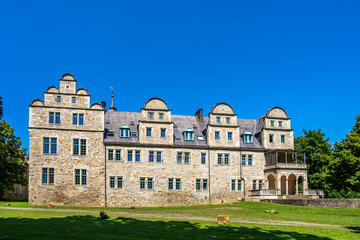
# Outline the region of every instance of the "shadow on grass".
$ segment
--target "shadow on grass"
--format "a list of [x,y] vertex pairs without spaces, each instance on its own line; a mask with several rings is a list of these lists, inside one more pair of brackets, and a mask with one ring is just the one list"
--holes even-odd
[[[102,220],[92,216],[71,216],[63,218],[42,218],[38,219],[28,218],[0,218],[0,239],[321,239],[318,236],[277,230],[267,230],[256,227],[232,226],[222,226],[211,224],[194,223],[185,221],[159,221],[143,220],[121,217],[114,219]],[[321,238],[325,240],[330,238]]]
[[348,226],[346,227],[344,227],[352,232],[356,233],[360,233],[360,227]]

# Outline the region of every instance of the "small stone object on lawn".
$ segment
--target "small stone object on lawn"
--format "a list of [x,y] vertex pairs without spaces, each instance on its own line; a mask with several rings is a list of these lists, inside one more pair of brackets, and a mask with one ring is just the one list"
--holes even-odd
[[7,206],[11,206],[11,204],[7,204]]
[[278,211],[274,209],[270,210],[266,210],[266,213],[269,213],[278,214]]
[[218,224],[225,225],[229,225],[230,219],[228,215],[219,215],[218,218]]
[[100,211],[100,219],[108,219],[109,217],[106,213],[106,211]]
[[50,204],[48,205],[46,206],[48,207],[54,207],[54,205]]
[[230,203],[229,206],[232,207],[233,205],[233,203]]

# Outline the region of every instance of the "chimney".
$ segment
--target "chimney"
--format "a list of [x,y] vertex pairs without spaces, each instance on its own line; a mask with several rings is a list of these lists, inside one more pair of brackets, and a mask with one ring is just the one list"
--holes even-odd
[[101,105],[105,110],[106,104],[106,102],[105,101],[101,101]]
[[202,113],[203,109],[200,108],[195,114],[198,118],[200,122],[203,122],[203,114]]

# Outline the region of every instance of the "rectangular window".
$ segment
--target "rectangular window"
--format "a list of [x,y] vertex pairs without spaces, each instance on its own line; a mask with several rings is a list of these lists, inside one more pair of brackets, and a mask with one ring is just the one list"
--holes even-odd
[[168,179],[168,188],[169,190],[173,190],[174,186],[173,181],[175,179]]
[[229,154],[225,154],[224,157],[224,163],[225,165],[229,165]]
[[233,140],[232,133],[233,132],[228,132],[228,141],[232,141]]
[[272,144],[273,140],[273,135],[271,133],[269,136],[269,142],[271,142]]
[[262,180],[259,180],[259,190],[263,189],[262,188]]
[[281,135],[281,143],[285,143],[285,135]]
[[84,114],[79,114],[79,125],[84,125]]
[[113,149],[109,149],[108,152],[108,159],[109,161],[113,161],[114,159],[113,158],[113,154],[114,150]]
[[154,153],[155,152],[151,151],[149,153],[149,162],[154,162]]
[[59,103],[61,103],[61,96],[57,96],[56,98],[56,102]]
[[154,113],[150,112],[152,113],[149,113],[149,119],[153,119],[153,117]]
[[116,161],[120,161],[121,159],[121,150],[116,150]]
[[140,189],[145,189],[145,185],[146,179],[144,178],[140,178]]
[[252,155],[248,155],[248,165],[251,166],[252,164]]
[[51,138],[51,154],[57,154],[57,138]]
[[182,153],[178,152],[177,157],[177,163],[182,164]]
[[253,190],[256,190],[256,180],[253,180]]
[[147,137],[151,137],[151,128],[147,128],[146,131]]
[[49,168],[49,185],[53,185],[54,183],[54,168]]
[[226,118],[226,123],[229,124],[230,124],[230,118]]
[[48,169],[46,168],[42,168],[42,184],[48,184]]
[[217,117],[216,120],[217,123],[221,123],[221,118],[219,117]]
[[117,185],[118,183],[117,187],[118,189],[122,189],[123,187],[123,178],[122,177],[118,177],[117,180]]
[[115,177],[114,176],[110,176],[110,188],[115,188]]
[[215,140],[220,140],[220,132],[216,131],[215,132]]
[[208,183],[207,179],[203,179],[203,190],[206,191],[207,191],[208,187]]
[[82,169],[81,172],[81,185],[86,185],[87,183],[87,170],[86,169]]
[[163,113],[159,113],[159,119],[162,120],[164,119],[164,114]]
[[201,191],[201,179],[196,179],[196,189],[197,191]]
[[218,154],[218,165],[222,165],[222,154]]
[[49,124],[54,124],[54,112],[49,112]]
[[80,169],[75,169],[75,185],[80,185]]
[[157,152],[157,162],[162,162],[162,152]]
[[231,190],[234,191],[236,190],[236,180],[231,180]]
[[148,185],[147,188],[149,189],[147,190],[152,190],[153,188],[153,178],[148,178],[148,183],[147,181]]
[[72,103],[75,104],[77,99],[75,98],[77,97],[72,97]]
[[140,151],[136,151],[135,160],[136,162],[140,162]]
[[282,121],[279,121],[278,124],[279,127],[282,127]]
[[85,156],[86,154],[86,139],[80,139],[80,155]]
[[44,137],[43,140],[43,153],[45,154],[49,154],[50,152],[50,145],[49,141],[50,141],[48,137]]
[[176,190],[181,190],[181,179],[176,179]]
[[274,127],[275,123],[274,125],[274,121],[271,121],[271,126]]
[[85,169],[75,169],[75,185],[86,185],[87,183],[87,170]]
[[78,114],[77,113],[73,113],[73,125],[77,125],[78,123]]
[[166,129],[161,129],[161,137],[164,138],[166,137]]
[[238,191],[241,191],[242,189],[242,184],[241,180],[238,180]]
[[190,153],[185,153],[185,157],[184,162],[185,164],[189,164],[190,162]]
[[79,155],[79,139],[73,139],[73,155]]
[[241,163],[242,165],[246,165],[246,155],[242,155],[242,159]]
[[206,153],[201,153],[201,164],[206,164]]
[[128,151],[128,160],[129,162],[133,161],[133,151]]
[[55,114],[56,118],[55,116],[55,122],[56,124],[60,124],[60,112],[56,112]]

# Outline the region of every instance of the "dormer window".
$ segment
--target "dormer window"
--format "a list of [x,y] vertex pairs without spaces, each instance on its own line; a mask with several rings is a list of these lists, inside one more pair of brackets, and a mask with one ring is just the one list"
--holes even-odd
[[283,126],[282,121],[279,121],[278,124],[279,127],[282,127]]
[[130,136],[130,128],[125,124],[123,124],[120,129],[120,137],[123,138],[129,138]]
[[244,142],[247,143],[253,143],[253,137],[251,131],[245,131],[244,136]]
[[229,124],[230,124],[230,118],[226,118],[226,123]]
[[164,113],[159,113],[159,119],[162,120],[164,119]]
[[150,112],[149,115],[149,119],[154,119],[154,113]]
[[184,132],[185,137],[185,141],[193,141],[194,139],[194,132],[192,128],[187,128]]
[[271,128],[272,127],[276,126],[275,125],[275,122],[274,121],[270,121]]
[[217,123],[221,123],[221,118],[219,117],[217,117],[216,120]]

